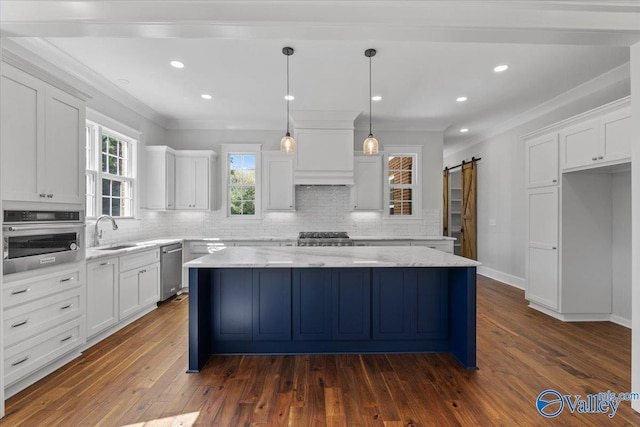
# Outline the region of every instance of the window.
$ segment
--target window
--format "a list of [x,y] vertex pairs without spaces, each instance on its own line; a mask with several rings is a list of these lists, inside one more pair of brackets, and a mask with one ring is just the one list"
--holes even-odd
[[230,153],[228,157],[228,214],[231,216],[256,216],[256,154],[234,154]]
[[104,214],[116,217],[133,217],[134,209],[134,170],[133,163],[136,141],[100,125],[87,120],[86,129],[86,166],[86,217],[96,217]]
[[389,201],[389,215],[395,216],[398,215],[413,215],[414,211],[415,177],[414,169],[415,161],[415,156],[411,155],[389,155],[388,160]]

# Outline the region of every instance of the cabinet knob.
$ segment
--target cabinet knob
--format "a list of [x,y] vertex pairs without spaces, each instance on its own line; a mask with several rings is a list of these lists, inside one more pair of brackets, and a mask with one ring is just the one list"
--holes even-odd
[[599,158],[596,157],[592,157],[592,161],[595,161]]
[[556,250],[557,248],[558,247],[554,246],[553,245],[552,250]]
[[44,198],[46,197],[46,194],[45,193],[41,193],[40,192],[39,197]]
[[598,159],[601,160],[603,159],[603,156],[598,156]]
[[51,194],[47,194],[47,198],[53,198],[54,195],[50,193]]
[[552,181],[553,183],[557,183],[557,179],[553,179]]

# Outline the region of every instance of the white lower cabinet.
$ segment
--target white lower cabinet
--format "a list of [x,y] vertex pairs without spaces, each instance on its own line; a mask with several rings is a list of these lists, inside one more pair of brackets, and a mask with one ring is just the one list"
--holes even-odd
[[101,258],[87,263],[88,279],[87,308],[87,334],[89,338],[93,338],[92,344],[114,332],[154,308],[159,299],[160,279],[159,248],[151,250],[107,258]]
[[118,297],[117,292],[119,268],[119,261],[117,257],[116,258],[87,262],[87,335],[90,337],[116,324],[118,320]]
[[53,370],[51,366],[64,357],[78,351],[86,341],[85,296],[86,288],[84,263],[75,263],[38,271],[37,277],[30,272],[4,277],[3,290],[3,333],[5,385],[8,397],[25,388]]

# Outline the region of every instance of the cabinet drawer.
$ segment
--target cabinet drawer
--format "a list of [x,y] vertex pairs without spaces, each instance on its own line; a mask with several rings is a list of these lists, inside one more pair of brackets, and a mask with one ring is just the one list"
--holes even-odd
[[4,306],[5,309],[40,298],[71,289],[75,288],[81,285],[81,273],[79,269],[75,269],[55,273],[28,279],[24,279],[4,284],[3,290]]
[[84,313],[83,299],[80,287],[72,290],[40,299],[31,303],[12,308],[4,311],[4,346],[8,347],[53,327],[64,323]]
[[84,344],[86,340],[85,317],[82,316],[6,349],[4,362],[5,386],[12,384],[63,355]]
[[148,264],[152,264],[159,261],[159,249],[154,250],[142,252],[143,253],[137,253],[120,257],[120,271],[122,272],[141,267]]

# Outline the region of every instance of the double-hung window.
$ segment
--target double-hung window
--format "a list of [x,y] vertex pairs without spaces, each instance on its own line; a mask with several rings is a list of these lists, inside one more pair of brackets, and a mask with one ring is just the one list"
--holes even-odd
[[256,212],[256,154],[236,154],[230,153],[228,157],[228,169],[229,173],[228,180],[228,214],[231,216],[255,216]]
[[134,202],[135,172],[134,163],[137,141],[93,122],[87,121],[86,126],[86,216],[90,218],[105,214],[115,217],[134,217]]
[[397,151],[391,151],[385,156],[386,160],[385,171],[387,172],[386,191],[385,201],[387,206],[387,211],[384,216],[400,218],[417,218],[421,216],[420,172],[419,167],[421,163],[421,147],[406,146],[398,147],[391,147],[399,150]]

